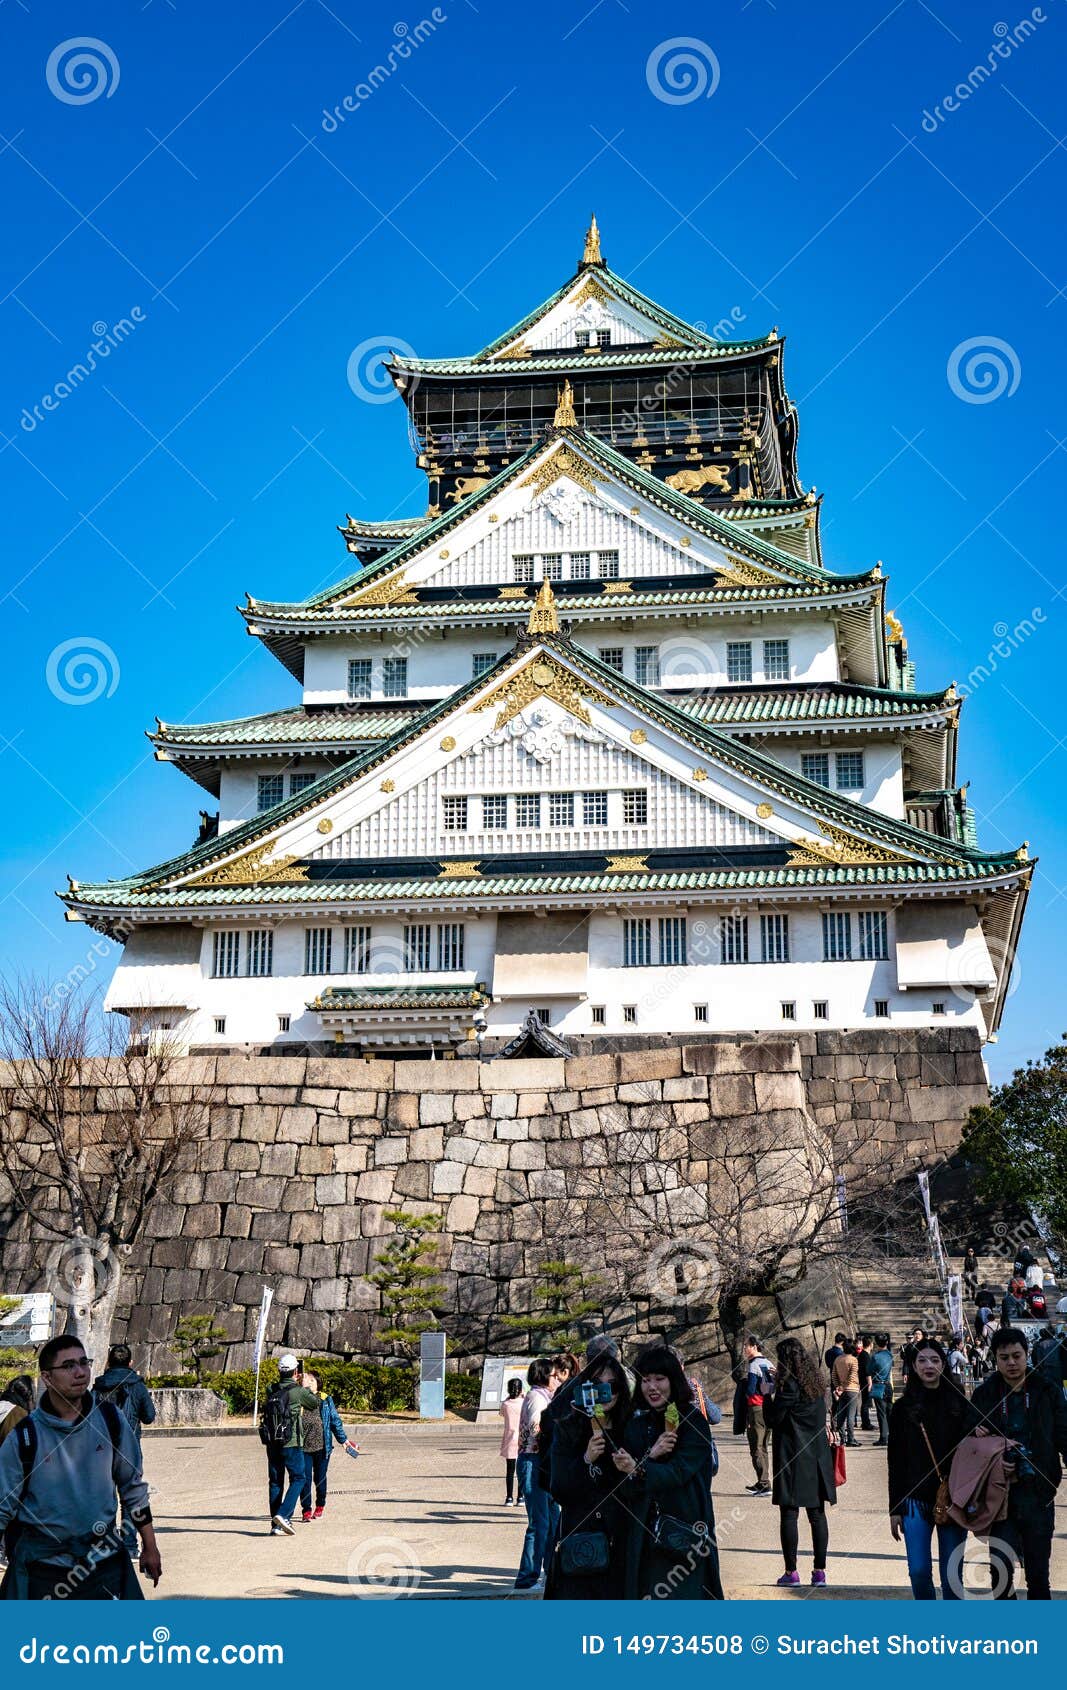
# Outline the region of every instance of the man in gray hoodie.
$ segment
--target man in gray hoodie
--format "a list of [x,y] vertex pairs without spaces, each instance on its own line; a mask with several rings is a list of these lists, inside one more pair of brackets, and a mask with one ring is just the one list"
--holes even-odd
[[125,1418],[111,1403],[95,1404],[89,1390],[91,1363],[79,1338],[65,1336],[49,1340],[41,1350],[38,1363],[45,1390],[39,1405],[0,1447],[0,1526],[10,1562],[0,1592],[4,1599],[139,1599],[143,1595],[115,1519],[119,1500],[141,1538],[140,1569],[157,1584],[162,1570],[142,1471],[138,1440]]

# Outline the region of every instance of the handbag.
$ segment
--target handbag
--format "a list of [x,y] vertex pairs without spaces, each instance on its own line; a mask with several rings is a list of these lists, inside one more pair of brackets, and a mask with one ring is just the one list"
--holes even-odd
[[658,1512],[652,1528],[652,1539],[656,1547],[672,1554],[702,1553],[706,1546],[710,1536],[708,1524],[703,1521],[690,1523],[668,1514]]
[[942,1526],[950,1521],[951,1496],[948,1478],[943,1476],[926,1429],[920,1422],[920,1427],[930,1455],[939,1483],[933,1507],[933,1520],[935,1525]]
[[844,1485],[847,1480],[845,1445],[837,1441],[833,1447],[833,1464],[835,1485],[839,1487]]
[[593,1575],[608,1570],[610,1563],[610,1545],[607,1533],[597,1530],[571,1533],[561,1539],[558,1546],[560,1570],[562,1574],[569,1577]]

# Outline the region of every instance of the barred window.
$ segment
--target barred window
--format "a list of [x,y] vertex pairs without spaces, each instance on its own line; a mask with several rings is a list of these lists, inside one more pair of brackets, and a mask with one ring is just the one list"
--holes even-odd
[[478,679],[494,666],[497,660],[497,654],[493,652],[474,652],[472,662],[472,678]]
[[516,582],[532,582],[534,577],[534,554],[518,554],[513,557],[513,577]]
[[273,947],[273,931],[268,929],[250,931],[248,937],[246,967],[248,975],[252,977],[263,977],[272,975]]
[[590,578],[590,552],[572,552],[570,559],[570,578],[577,580],[586,580]]
[[864,768],[864,755],[862,751],[838,752],[835,757],[837,789],[845,791],[861,791],[865,785]]
[[372,695],[372,660],[360,658],[348,660],[348,698],[353,699],[369,699]]
[[608,821],[608,795],[606,791],[593,791],[583,793],[583,821],[586,826],[606,826]]
[[610,668],[621,674],[624,670],[624,649],[619,647],[611,647],[609,648],[600,648],[598,654],[600,661]]
[[308,975],[330,974],[331,970],[332,954],[332,929],[328,927],[308,928],[305,933],[304,973]]
[[446,796],[443,800],[443,827],[446,832],[466,832],[468,823],[467,814],[468,801],[465,796]]
[[430,971],[431,966],[431,946],[432,930],[429,924],[417,924],[404,926],[404,939],[405,971],[410,973]]
[[781,1004],[781,1014],[783,1021],[795,1022],[796,1018],[796,1005],[795,1001],[783,1001]]
[[580,348],[587,348],[590,344],[590,330],[577,330],[575,337],[576,345]]
[[604,348],[610,346],[611,342],[611,333],[610,328],[602,328],[595,331],[596,339],[596,343],[599,348]]
[[482,818],[483,828],[501,830],[507,828],[507,806],[508,802],[506,793],[482,796]]
[[312,772],[295,772],[290,775],[290,797],[295,796],[315,783],[319,776]]
[[687,921],[685,917],[658,918],[659,962],[661,966],[683,966],[688,962],[687,949]]
[[874,1002],[874,1015],[878,1018],[889,1018],[889,1000],[883,999],[876,999]]
[[623,1020],[625,1024],[632,1025],[636,1024],[638,1017],[636,1005],[623,1005]]
[[651,918],[624,919],[623,928],[623,965],[627,967],[646,967],[651,965]]
[[462,970],[464,966],[464,926],[458,923],[438,924],[437,931],[437,969],[441,972]]
[[521,793],[516,795],[516,828],[540,828],[541,795],[536,793]]
[[399,698],[406,697],[408,692],[407,661],[406,657],[384,657],[382,663],[382,686],[383,696],[387,698]]
[[606,1006],[602,1005],[593,1005],[591,1008],[591,1020],[593,1025],[602,1026],[606,1024]]
[[888,960],[888,918],[885,911],[864,911],[859,914],[860,955],[863,960]]
[[217,1035],[224,1035],[226,1031],[226,1017],[223,1016],[214,1018],[214,1030]]
[[822,920],[824,960],[831,961],[850,960],[852,955],[851,936],[851,918],[849,912],[823,912]]
[[568,793],[549,793],[549,825],[553,827],[569,827],[573,825],[574,819],[574,794]]
[[648,817],[648,795],[646,790],[636,789],[623,791],[623,820],[625,825],[647,825]]
[[563,561],[562,554],[556,553],[554,554],[543,554],[542,559],[542,580],[557,581],[562,578]]
[[280,1014],[278,1017],[278,1031],[281,1033],[286,1033],[290,1031],[291,1025],[291,1014]]
[[806,753],[801,755],[801,773],[804,778],[824,788],[830,788],[829,754],[825,753]]
[[284,798],[284,778],[282,774],[259,775],[257,785],[257,812],[262,813],[281,803]]
[[721,961],[726,964],[748,963],[749,957],[748,917],[741,915],[727,915],[722,918],[720,939],[721,947]]
[[236,930],[226,930],[213,934],[213,953],[212,972],[214,977],[232,977],[239,974],[240,933]]
[[615,550],[597,552],[598,576],[602,579],[617,579],[619,575],[619,552]]
[[734,683],[749,682],[752,678],[752,646],[750,641],[729,641],[726,648],[727,656],[727,680]]
[[638,684],[646,686],[658,686],[660,682],[660,667],[659,648],[655,646],[642,646],[635,649],[635,677]]
[[769,680],[788,680],[790,676],[789,647],[788,639],[765,639],[763,643],[763,661],[764,679]]
[[829,1019],[829,1005],[827,1000],[816,1000],[813,1004],[813,1017],[815,1020],[826,1021]]
[[371,943],[372,930],[369,924],[345,927],[345,946],[344,969],[346,973],[362,974],[370,971]]
[[708,1004],[694,1004],[694,1019],[696,1023],[708,1023],[709,1019]]
[[763,962],[787,962],[789,958],[789,917],[783,914],[766,914],[760,916],[761,938],[761,953]]

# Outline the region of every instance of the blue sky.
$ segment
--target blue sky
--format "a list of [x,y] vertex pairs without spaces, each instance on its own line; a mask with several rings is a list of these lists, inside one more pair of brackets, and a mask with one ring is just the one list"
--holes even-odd
[[[452,0],[437,8],[314,0],[69,5],[9,0],[0,13],[6,75],[0,172],[6,205],[1,324],[5,378],[2,429],[5,863],[0,892],[1,965],[58,979],[91,952],[88,929],[63,924],[56,887],[141,869],[191,842],[204,793],[153,759],[143,734],[154,718],[209,721],[295,702],[296,683],[245,634],[233,608],[244,596],[301,597],[342,574],[348,560],[334,528],[347,512],[377,518],[425,507],[400,405],[357,398],[345,378],[351,352],[367,342],[439,355],[477,350],[572,272],[590,210],[596,209],[609,264],[684,317],[713,324],[733,311],[740,335],[785,332],[787,385],[800,410],[800,474],[826,494],[824,538],[831,568],[885,564],[923,687],[986,670],[964,707],[961,764],[988,848],[1029,843],[1040,859],[1012,998],[991,1066],[1000,1075],[1059,1036],[1067,863],[1061,680],[1065,657],[1062,555],[1066,153],[1057,126],[1067,43],[1064,0],[1034,8],[973,0],[679,4],[508,5]],[[65,700],[64,665],[88,641],[103,671],[91,704]],[[70,396],[42,405],[102,331],[131,323]],[[323,121],[379,64],[389,71],[343,120]],[[991,350],[968,375],[969,343]],[[114,955],[91,959],[105,978]]]

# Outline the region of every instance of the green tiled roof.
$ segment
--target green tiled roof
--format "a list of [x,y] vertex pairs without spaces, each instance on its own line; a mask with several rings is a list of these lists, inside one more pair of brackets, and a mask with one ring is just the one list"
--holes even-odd
[[[587,364],[590,374],[611,370],[669,366],[678,362],[681,348],[672,346],[659,349],[630,349],[624,345],[613,345],[595,354],[586,355],[570,347],[557,353],[508,358],[496,356],[487,361],[484,357],[428,359],[393,357],[391,367],[402,372],[422,375],[465,376],[513,375],[520,372],[524,375],[573,373],[580,357],[583,373]],[[753,354],[781,344],[765,340],[706,344],[696,349],[685,348],[685,367],[694,370],[732,358]]]
[[487,1001],[484,986],[480,985],[467,987],[359,987],[329,987],[308,1005],[309,1009],[321,1011],[395,1009],[476,1009]]
[[202,724],[171,724],[159,721],[155,732],[147,735],[153,742],[177,746],[204,747],[233,745],[256,746],[324,744],[341,746],[385,739],[404,729],[426,712],[427,704],[417,704],[406,709],[357,711],[340,707],[335,710],[313,712],[300,706],[249,717]]

